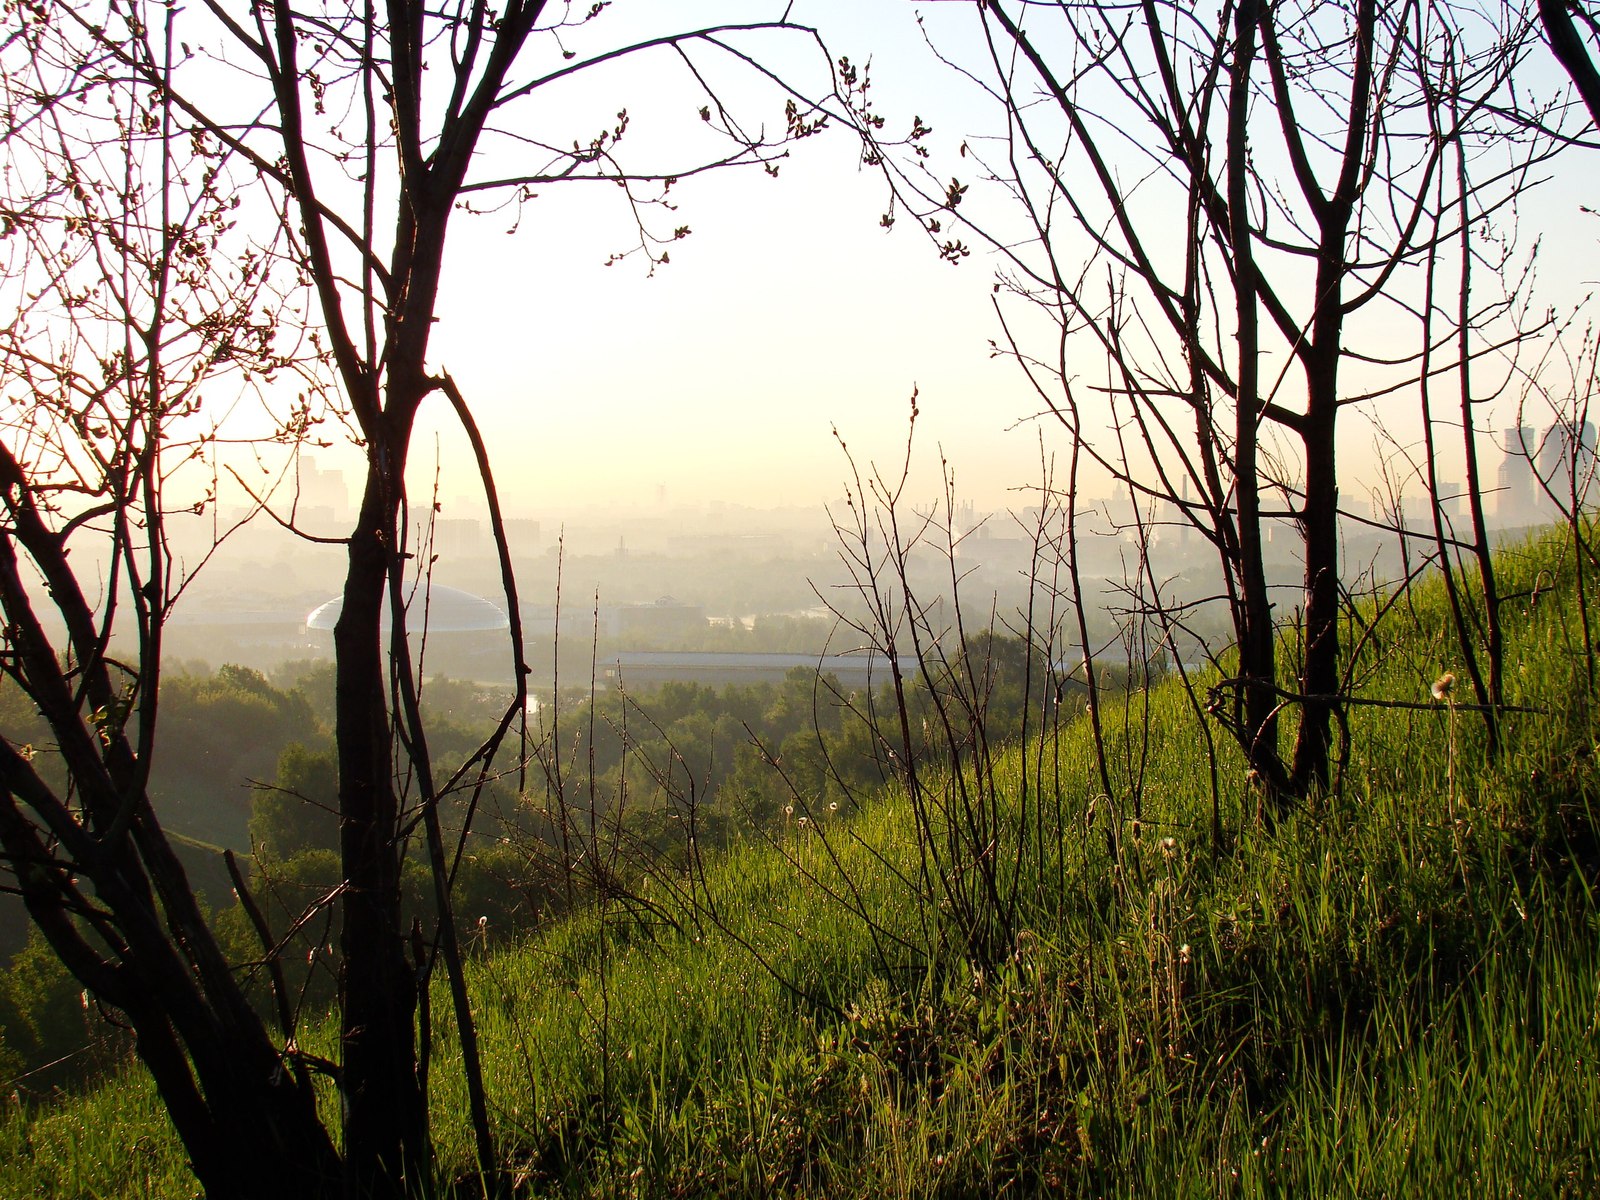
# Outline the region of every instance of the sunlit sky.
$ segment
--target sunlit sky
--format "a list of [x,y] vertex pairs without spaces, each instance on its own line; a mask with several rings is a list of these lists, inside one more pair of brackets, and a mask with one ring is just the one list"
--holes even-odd
[[[671,263],[649,276],[637,258],[606,268],[607,255],[630,246],[630,219],[616,192],[589,186],[545,189],[511,237],[502,215],[460,221],[435,344],[436,361],[458,377],[482,419],[509,503],[549,512],[573,505],[728,502],[762,506],[815,504],[839,495],[847,466],[832,432],[835,427],[861,457],[890,464],[903,450],[913,388],[919,391],[919,446],[930,465],[943,445],[964,493],[994,505],[1037,476],[1037,438],[1011,429],[1036,408],[1013,367],[989,357],[991,269],[983,260],[944,264],[913,227],[887,233],[877,225],[887,201],[883,179],[859,166],[859,148],[842,128],[798,144],[776,179],[748,167],[684,182],[673,193],[678,212],[654,218],[657,228],[688,224],[693,234],[671,247]],[[911,5],[797,4],[795,18],[817,20],[835,53],[872,61],[882,101],[901,120],[940,109],[951,82],[923,46]],[[631,138],[649,137],[652,97],[630,105]],[[754,117],[781,120],[782,100],[769,94],[753,102]],[[691,105],[672,75],[662,74],[666,104]],[[622,29],[629,5],[605,16]]]
[[[1028,420],[1039,406],[1015,365],[988,352],[998,328],[991,305],[994,260],[979,252],[955,267],[943,262],[909,221],[889,234],[877,226],[886,198],[883,180],[859,164],[859,149],[843,129],[800,143],[775,180],[750,167],[685,181],[673,194],[678,211],[653,218],[657,230],[684,223],[693,231],[650,278],[637,258],[606,267],[607,256],[632,244],[630,219],[615,190],[589,185],[544,189],[508,235],[509,214],[457,218],[432,359],[453,373],[476,408],[509,509],[548,515],[595,505],[700,504],[715,500],[760,507],[817,504],[839,496],[848,467],[832,434],[835,427],[862,461],[890,465],[903,451],[912,390],[919,393],[918,451],[929,496],[940,448],[954,469],[961,496],[985,507],[1026,504],[1023,490],[1038,479],[1041,429],[1047,450],[1066,450],[1060,430]],[[994,119],[955,75],[936,61],[918,31],[918,6],[893,1],[799,0],[792,15],[817,23],[834,54],[871,62],[877,103],[894,123],[922,115],[948,144]],[[700,103],[648,64],[594,84],[589,100],[605,113],[627,103],[635,149],[652,137],[671,162],[677,126],[664,117]],[[444,422],[439,439],[446,509],[465,516],[476,508],[462,444]],[[641,5],[623,0],[599,22],[615,41],[634,22],[728,13],[717,5]],[[1546,255],[1548,303],[1568,308],[1584,287],[1588,255]],[[1581,191],[1558,183],[1525,208],[1529,228],[1576,219]],[[941,45],[958,48],[974,29],[965,5],[929,6],[928,27]],[[752,93],[753,120],[781,121],[781,98]],[[1344,435],[1359,458],[1374,441],[1366,423],[1350,419]],[[420,471],[431,473],[435,441],[424,431],[412,456]],[[320,456],[356,478],[355,452]],[[776,13],[782,6],[739,5],[739,20]],[[1568,162],[1562,173],[1581,180],[1585,162]],[[1594,236],[1576,225],[1586,249]]]

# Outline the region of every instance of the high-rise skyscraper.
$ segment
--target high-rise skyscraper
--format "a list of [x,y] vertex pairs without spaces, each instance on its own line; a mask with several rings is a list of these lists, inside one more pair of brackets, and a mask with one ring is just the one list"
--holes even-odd
[[1539,476],[1562,509],[1568,508],[1575,493],[1580,507],[1586,502],[1590,480],[1595,471],[1596,429],[1592,422],[1584,421],[1580,431],[1575,423],[1557,422],[1549,427],[1539,448],[1538,464]]
[[1540,498],[1542,493],[1534,471],[1534,459],[1540,450],[1533,426],[1506,427],[1502,435],[1503,458],[1499,471],[1495,511],[1500,525],[1515,527],[1537,523],[1540,518]]

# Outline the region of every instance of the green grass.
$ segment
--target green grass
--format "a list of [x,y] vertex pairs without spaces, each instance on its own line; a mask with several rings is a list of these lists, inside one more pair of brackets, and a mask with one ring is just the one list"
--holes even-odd
[[[1007,755],[999,776],[1013,816],[1042,802],[1061,833],[1023,844],[1014,878],[1022,935],[1007,960],[980,970],[959,954],[958,922],[917,895],[915,825],[901,796],[742,847],[708,867],[706,898],[692,906],[659,879],[642,890],[655,912],[619,904],[566,921],[512,951],[476,957],[471,981],[497,1135],[518,1194],[576,1196],[801,1195],[1366,1196],[1586,1196],[1600,1185],[1600,917],[1593,889],[1600,871],[1595,729],[1575,605],[1556,546],[1542,543],[1501,556],[1509,619],[1508,701],[1542,710],[1507,717],[1503,754],[1488,763],[1479,717],[1454,706],[1352,709],[1350,757],[1334,793],[1267,833],[1252,823],[1236,757],[1221,749],[1226,848],[1213,846],[1210,780],[1188,700],[1172,685],[1134,699],[1131,724],[1110,729],[1116,797],[1101,797],[1086,729],[1077,724],[1044,749],[1054,789],[1021,796],[1022,757]],[[133,1072],[111,1088],[0,1121],[0,1195],[173,1197],[194,1190],[148,1086]],[[1441,671],[1461,673],[1436,587],[1393,609],[1358,661],[1362,697],[1421,702]],[[469,1176],[472,1156],[445,991],[435,991],[434,1103],[441,1179]],[[1104,837],[1111,811],[1122,817],[1120,862]],[[1016,821],[999,842],[1009,853],[1024,828]]]

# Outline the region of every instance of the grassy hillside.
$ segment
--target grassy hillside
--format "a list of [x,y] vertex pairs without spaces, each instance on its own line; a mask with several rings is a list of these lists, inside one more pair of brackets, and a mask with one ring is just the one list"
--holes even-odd
[[[1128,697],[1107,732],[1114,796],[1105,796],[1085,723],[999,763],[1003,820],[984,833],[1015,933],[1002,956],[968,954],[970,925],[927,879],[907,796],[886,795],[852,813],[799,805],[783,833],[707,864],[703,878],[660,874],[513,951],[477,957],[472,984],[495,1120],[509,1175],[521,1195],[1110,1195],[1581,1196],[1600,1190],[1600,857],[1593,688],[1569,569],[1553,542],[1502,556],[1510,641],[1506,737],[1498,760],[1486,760],[1482,724],[1454,692],[1435,704],[1429,686],[1456,665],[1441,592],[1423,588],[1371,628],[1352,617],[1359,696],[1350,714],[1350,755],[1333,794],[1269,832],[1256,825],[1236,757],[1217,741],[1217,794],[1195,705],[1175,683]],[[0,1195],[177,1196],[195,1188],[149,1089],[133,1072],[113,1087],[53,1109],[9,1112],[0,1126]],[[472,1156],[443,989],[434,993],[433,1091],[442,1179],[467,1175]],[[956,865],[953,893],[980,872]]]

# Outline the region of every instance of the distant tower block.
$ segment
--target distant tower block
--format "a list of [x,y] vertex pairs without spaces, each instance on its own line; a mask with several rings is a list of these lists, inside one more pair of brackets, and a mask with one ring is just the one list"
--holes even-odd
[[[1465,485],[1457,481],[1441,478],[1437,482],[1438,492],[1436,502],[1446,521],[1452,523],[1463,520],[1467,514]],[[1431,514],[1427,517],[1431,524]]]
[[433,534],[435,552],[452,557],[474,557],[482,552],[481,526],[478,520],[470,518],[438,518],[435,522]]
[[336,469],[321,469],[312,455],[301,453],[295,461],[295,486],[297,507],[301,509],[327,509],[336,519],[342,519],[348,514],[348,495],[343,473]]
[[1496,510],[1500,525],[1519,526],[1535,523],[1538,519],[1540,489],[1535,475],[1533,458],[1540,450],[1533,426],[1507,427],[1502,434],[1504,457],[1499,470]]
[[667,489],[665,483],[657,483],[655,490],[655,501],[658,508],[665,508],[667,500]]
[[1596,429],[1592,422],[1585,421],[1580,431],[1572,424],[1558,423],[1549,427],[1539,448],[1539,476],[1563,507],[1570,503],[1575,488],[1579,507],[1585,504],[1590,490],[1588,485],[1595,471]]
[[508,545],[513,558],[523,558],[530,557],[537,553],[540,545],[540,524],[537,520],[526,518],[506,518],[503,524]]

